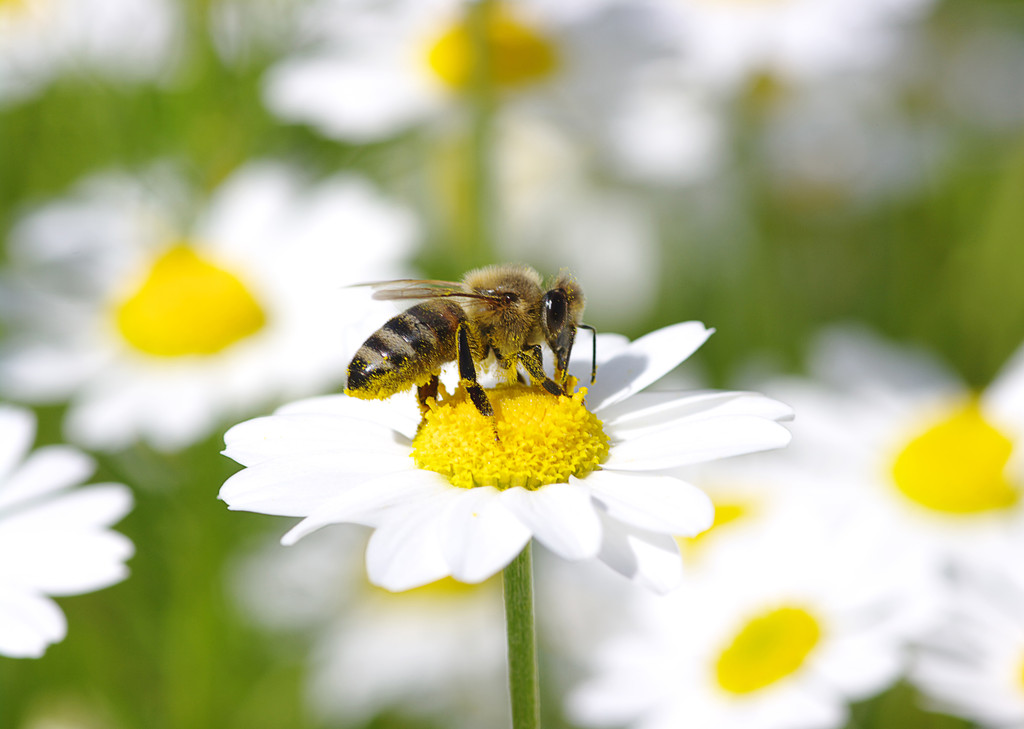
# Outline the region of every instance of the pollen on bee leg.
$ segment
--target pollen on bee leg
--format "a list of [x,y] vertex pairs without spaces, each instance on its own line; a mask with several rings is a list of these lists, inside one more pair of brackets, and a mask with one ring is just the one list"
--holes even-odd
[[512,384],[484,391],[495,412],[490,418],[480,413],[466,388],[461,386],[449,399],[431,403],[413,443],[412,456],[419,468],[438,472],[457,487],[493,486],[501,490],[518,486],[533,490],[547,484],[567,482],[570,476],[582,477],[599,467],[609,453],[609,441],[599,419],[587,410],[583,402],[585,388],[570,396],[553,397],[540,387]]

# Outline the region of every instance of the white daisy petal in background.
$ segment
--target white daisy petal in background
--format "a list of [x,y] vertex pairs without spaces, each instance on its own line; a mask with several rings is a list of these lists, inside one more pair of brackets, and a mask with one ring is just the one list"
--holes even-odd
[[[649,314],[658,299],[657,273],[662,257],[651,204],[635,193],[598,181],[587,143],[563,128],[521,109],[507,109],[495,119],[493,134],[494,202],[497,258],[508,260],[531,260],[541,269],[554,270],[568,266],[591,292],[613,287],[631,291],[630,297],[590,297],[587,316],[602,321],[607,328],[624,326]],[[439,219],[438,228],[448,225],[461,230],[472,217],[473,193],[477,183],[470,173],[471,140],[462,125],[439,125],[432,132],[426,154],[425,185],[430,202],[428,207]]]
[[591,652],[592,675],[569,696],[569,716],[584,727],[620,726],[667,729],[686,725],[743,729],[826,728],[844,725],[847,702],[868,697],[893,682],[901,673],[907,641],[929,628],[936,590],[920,566],[920,555],[879,534],[866,543],[860,530],[838,528],[837,519],[790,518],[771,536],[735,539],[729,547],[716,549],[712,565],[692,574],[684,586],[667,596],[635,595],[633,629],[608,640]]
[[921,644],[910,679],[923,692],[931,709],[968,719],[984,727],[1014,727],[1024,725],[1024,579],[1020,571],[1021,541],[1018,534],[1016,539],[961,565],[949,591],[949,605],[942,625]]
[[129,489],[119,484],[100,484],[74,489],[88,478],[95,465],[81,452],[62,446],[47,446],[30,453],[35,434],[35,418],[29,411],[0,404],[0,554],[5,556],[0,562],[0,654],[15,657],[41,657],[47,646],[64,638],[67,628],[65,617],[51,597],[86,593],[117,583],[126,577],[125,561],[133,554],[133,544],[126,538],[108,528],[130,511],[132,501]]
[[508,706],[504,696],[505,644],[500,586],[493,580],[480,585],[466,585],[447,580],[397,595],[369,585],[360,558],[366,539],[365,529],[321,530],[288,550],[263,548],[246,557],[236,572],[237,593],[247,613],[262,626],[309,638],[308,700],[313,711],[321,718],[351,724],[363,723],[385,710],[402,716],[442,718],[448,727],[500,726],[508,723]]
[[[760,142],[764,162],[780,197],[802,208],[827,207],[842,202],[859,204],[893,200],[916,191],[936,176],[950,149],[948,132],[929,120],[912,117],[899,103],[900,98],[911,93],[909,84],[895,70],[880,80],[878,74],[849,75],[840,83],[821,83],[788,91],[781,103],[768,105]],[[908,59],[901,65],[913,65]]]
[[797,438],[791,455],[805,468],[805,479],[820,478],[839,497],[862,506],[876,529],[904,532],[929,549],[939,567],[952,557],[984,547],[1024,528],[1024,463],[1021,446],[1024,441],[1024,408],[1020,407],[1024,388],[1024,355],[1018,355],[987,390],[975,394],[924,354],[886,344],[868,333],[851,330],[833,330],[820,338],[811,366],[817,381],[766,384],[763,388],[793,405],[802,416],[793,424]]
[[167,0],[4,0],[0,5],[0,105],[28,96],[62,73],[95,72],[116,80],[133,81],[165,77],[176,60],[181,31],[178,5]]
[[907,24],[923,15],[933,5],[932,0],[869,0],[853,3],[842,0],[662,0],[659,4],[666,13],[665,24],[674,30],[685,68],[699,81],[727,90],[741,86],[755,76],[763,75],[798,83],[825,77],[841,72],[883,67],[897,46]]
[[359,314],[367,312],[366,297],[344,289],[345,284],[404,275],[401,261],[409,255],[416,235],[415,219],[404,209],[382,198],[366,181],[346,174],[310,186],[288,167],[267,163],[250,165],[229,178],[197,214],[178,180],[107,175],[85,181],[68,197],[27,214],[10,235],[10,295],[14,304],[9,339],[0,355],[0,387],[8,398],[25,401],[72,399],[65,428],[70,440],[101,449],[117,449],[142,438],[160,449],[180,448],[211,432],[218,423],[282,400],[335,387],[342,381],[346,355],[368,331]]
[[[532,537],[562,557],[573,560],[597,557],[630,578],[663,592],[679,584],[682,569],[674,534],[693,534],[711,526],[713,508],[705,495],[689,483],[663,475],[668,467],[784,446],[790,433],[776,421],[788,417],[789,408],[757,396],[738,396],[733,407],[722,407],[718,399],[684,393],[650,393],[631,408],[628,398],[674,368],[702,344],[711,332],[696,321],[664,328],[620,348],[601,362],[592,414],[584,409],[580,395],[558,398],[521,385],[490,390],[500,441],[465,396],[455,395],[431,414],[451,415],[459,425],[447,427],[429,418],[411,443],[407,433],[391,430],[390,403],[362,402],[346,396],[326,396],[241,425],[227,432],[225,454],[248,466],[225,482],[219,496],[233,509],[306,517],[285,537],[288,543],[331,522],[354,522],[376,528],[366,551],[370,581],[392,590],[408,589],[446,576],[477,583],[505,567]],[[366,436],[354,446],[341,440],[310,453],[309,430],[323,430],[332,418],[340,423],[365,423]],[[350,454],[376,442],[393,451],[371,461],[351,460]],[[576,348],[575,361],[590,359]],[[692,447],[684,436],[697,438]]]
[[695,81],[668,64],[660,64],[649,69],[632,84],[628,93],[608,121],[606,154],[614,170],[625,179],[636,182],[669,185],[698,184],[710,180],[715,173],[720,173],[729,156],[723,114],[713,99],[715,95]]
[[[310,123],[329,136],[356,143],[377,142],[454,111],[471,75],[473,52],[465,25],[466,4],[460,0],[406,0],[360,7],[342,0],[325,0],[308,8],[312,48],[281,61],[268,72],[264,96],[271,111],[286,120]],[[488,28],[493,48],[494,85],[515,105],[522,105],[578,128],[589,129],[615,107],[617,96],[624,92],[637,70],[664,49],[659,27],[643,5],[601,3],[555,4],[526,0],[496,3]]]

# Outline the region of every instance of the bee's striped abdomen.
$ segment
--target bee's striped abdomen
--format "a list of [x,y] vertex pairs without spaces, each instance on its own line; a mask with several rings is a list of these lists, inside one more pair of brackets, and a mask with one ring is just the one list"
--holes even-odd
[[465,313],[457,303],[440,299],[419,304],[392,318],[366,340],[356,353],[348,368],[348,383],[346,392],[357,397],[375,399],[388,397],[425,381],[431,374],[435,374],[445,362],[455,359],[457,350],[456,337],[459,324],[465,321]]

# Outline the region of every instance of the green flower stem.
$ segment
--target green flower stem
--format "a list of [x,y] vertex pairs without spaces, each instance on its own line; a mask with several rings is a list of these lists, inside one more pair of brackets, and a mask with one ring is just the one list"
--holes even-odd
[[503,570],[504,596],[508,644],[509,684],[511,703],[513,729],[540,729],[539,685],[535,630],[531,544],[529,542],[517,557]]
[[492,161],[494,119],[497,105],[494,85],[493,54],[488,31],[489,19],[494,10],[492,0],[472,0],[467,6],[467,24],[472,45],[472,66],[469,90],[470,132],[467,177],[468,213],[470,217],[467,228],[471,264],[475,266],[491,262],[494,245],[494,173]]

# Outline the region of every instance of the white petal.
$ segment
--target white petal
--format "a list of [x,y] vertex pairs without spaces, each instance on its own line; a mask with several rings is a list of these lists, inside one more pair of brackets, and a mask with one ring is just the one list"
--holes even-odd
[[728,415],[749,415],[777,421],[791,419],[794,413],[789,406],[757,393],[728,391],[699,391],[682,393],[666,392],[650,392],[638,393],[626,401],[601,411],[601,416],[608,432],[622,433],[661,426],[683,419],[703,419]]
[[651,470],[664,469],[742,454],[783,447],[790,442],[791,434],[786,428],[773,421],[751,416],[730,416],[706,420],[690,420],[612,445],[609,456],[602,468],[608,470]]
[[274,112],[287,119],[313,123],[329,136],[358,143],[372,142],[387,138],[420,119],[432,106],[431,101],[414,79],[396,69],[357,58],[351,62],[345,59],[330,57],[284,61],[270,70],[265,86],[265,102]]
[[385,401],[371,400],[364,400],[343,395],[330,395],[304,399],[284,405],[275,412],[276,415],[296,415],[300,414],[337,416],[375,423],[396,431],[411,439],[415,435],[419,420],[415,402],[410,395],[399,394]]
[[364,471],[374,462],[399,461],[403,457],[408,458],[410,448],[395,441],[395,432],[386,426],[364,420],[342,416],[291,414],[257,418],[236,425],[225,433],[225,455],[246,466],[257,465],[281,456],[306,456],[312,454],[333,454],[344,455],[353,461],[353,470]]
[[5,533],[21,531],[51,530],[58,534],[64,531],[76,531],[105,528],[118,521],[131,509],[132,495],[128,488],[119,484],[98,484],[57,495],[6,516],[0,523],[0,527]]
[[306,516],[319,506],[347,488],[385,473],[402,473],[415,470],[411,458],[405,462],[388,459],[361,463],[362,469],[355,469],[353,461],[344,454],[313,454],[298,458],[283,457],[243,469],[228,478],[220,490],[219,497],[231,509],[285,516]]
[[1004,366],[995,380],[982,395],[982,402],[987,415],[994,418],[1001,423],[1006,423],[1018,431],[1024,430],[1024,346],[1021,346]]
[[36,427],[34,415],[26,409],[5,405],[0,405],[0,488],[4,488],[4,481],[30,449],[35,438]]
[[85,481],[95,468],[93,460],[83,453],[71,447],[55,445],[41,448],[31,453],[25,461],[0,488],[0,510],[17,503],[34,499],[49,493],[62,490]]
[[[577,333],[574,347],[570,355],[569,372],[582,384],[588,385],[592,370],[593,343],[589,338],[594,335],[590,332],[585,331]],[[597,353],[597,364],[600,373],[603,364],[628,347],[629,339],[623,335],[608,333],[599,333],[597,337],[596,347]]]
[[283,536],[282,543],[288,545],[324,526],[334,523],[350,523],[374,525],[384,516],[390,518],[389,511],[397,507],[396,512],[411,508],[421,508],[421,502],[430,500],[451,488],[444,479],[431,471],[411,470],[403,473],[392,473],[376,477],[341,490],[328,500],[316,506],[307,517]]
[[675,324],[652,332],[636,340],[601,367],[595,385],[588,391],[587,400],[589,407],[593,412],[611,406],[648,386],[673,369],[695,352],[714,331],[695,321]]
[[601,527],[587,488],[579,483],[548,485],[532,492],[518,487],[501,492],[500,498],[506,506],[536,537],[542,544],[565,559],[576,560],[594,557],[600,548],[601,538]]
[[133,544],[129,539],[114,531],[79,530],[71,532],[48,529],[20,535],[17,539],[0,529],[0,552],[9,553],[12,546],[19,549],[19,559],[0,567],[0,573],[7,579],[31,586],[39,592],[55,596],[76,595],[106,587],[127,578],[128,571],[124,563],[134,552]]
[[604,471],[598,471],[590,474],[580,482],[589,488],[594,498],[611,518],[648,531],[679,536],[692,536],[710,528],[714,518],[714,508],[710,499],[703,491],[684,481],[667,476],[637,475]]
[[0,585],[0,654],[17,658],[41,656],[48,645],[62,640],[66,634],[66,620],[63,614],[53,601],[43,596],[23,593],[8,589],[7,585]]
[[451,486],[420,503],[416,508],[398,510],[387,523],[378,527],[370,538],[366,552],[366,560],[368,576],[371,583],[392,591],[402,591],[430,583],[451,574],[451,570],[443,554],[439,522],[442,513],[449,502],[457,496]]
[[501,501],[499,492],[491,486],[466,489],[449,503],[441,523],[443,552],[453,577],[463,582],[478,583],[500,571],[516,557],[530,540],[532,533]]
[[617,521],[606,515],[601,515],[604,537],[598,558],[614,570],[638,583],[663,595],[679,586],[683,575],[683,565],[677,542],[670,536],[646,532]]

